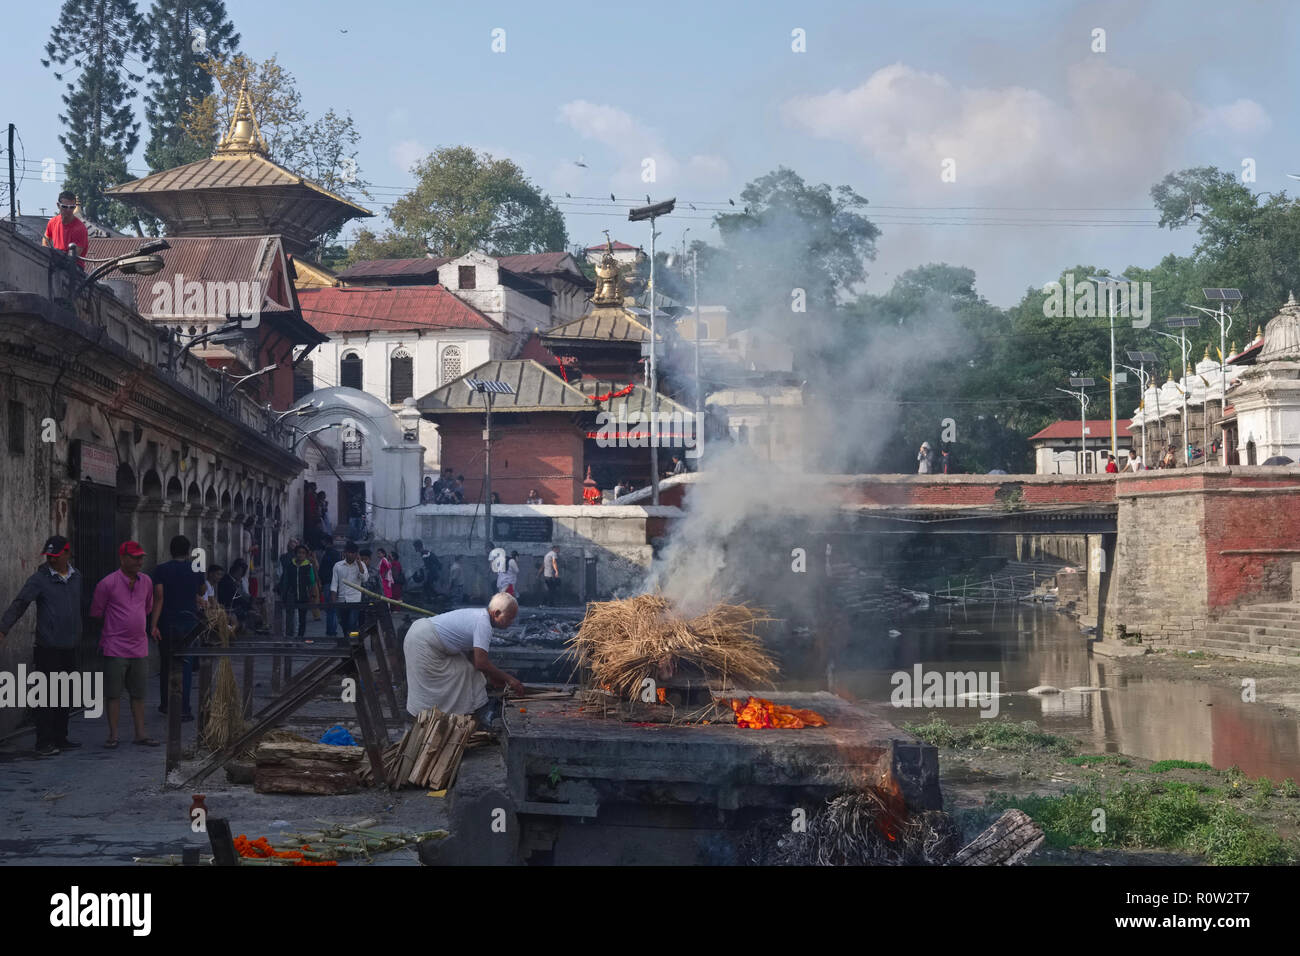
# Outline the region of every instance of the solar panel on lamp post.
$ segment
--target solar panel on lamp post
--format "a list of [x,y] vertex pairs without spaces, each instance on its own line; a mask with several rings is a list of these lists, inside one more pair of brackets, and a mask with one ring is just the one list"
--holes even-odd
[[469,378],[465,383],[470,390],[484,395],[485,407],[485,428],[483,432],[483,439],[485,443],[485,454],[484,465],[485,471],[484,510],[486,531],[485,540],[485,550],[489,550],[493,538],[492,517],[491,457],[490,452],[491,428],[491,414],[493,398],[496,394],[515,394],[514,388],[507,383],[494,380],[484,380]]
[[631,222],[650,220],[651,226],[651,241],[648,307],[650,312],[650,353],[649,360],[651,415],[651,472],[652,504],[659,505],[658,442],[657,348],[655,324],[656,305],[655,300],[655,221],[659,216],[670,214],[675,206],[675,197],[661,202],[630,210],[627,218]]

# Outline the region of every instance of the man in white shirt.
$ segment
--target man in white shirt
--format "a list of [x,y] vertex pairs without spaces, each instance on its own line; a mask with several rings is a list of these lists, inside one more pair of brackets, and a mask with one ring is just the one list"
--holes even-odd
[[1134,454],[1130,459],[1126,470],[1134,472],[1140,472],[1143,468],[1143,463],[1140,455]]
[[547,592],[546,599],[547,605],[553,605],[557,596],[560,579],[560,574],[558,564],[558,545],[553,544],[543,559],[543,579]]
[[343,634],[347,636],[357,629],[359,622],[359,611],[363,596],[359,590],[347,585],[352,584],[364,587],[367,570],[365,565],[359,560],[357,544],[349,539],[344,548],[344,559],[335,563],[330,584],[330,602],[341,601],[354,607],[340,608],[338,612]]
[[517,597],[517,586],[519,567],[517,559],[519,553],[515,550],[511,555],[507,562],[505,570],[497,574],[497,590],[501,593],[506,593]]
[[474,714],[486,723],[488,699],[485,685],[489,679],[495,686],[506,685],[517,695],[524,695],[524,687],[516,677],[501,670],[491,663],[489,655],[492,628],[507,628],[517,616],[518,604],[512,596],[498,592],[485,608],[460,608],[434,617],[418,619],[408,629],[403,645],[406,666],[408,694],[406,709],[413,716],[434,707],[447,714]]

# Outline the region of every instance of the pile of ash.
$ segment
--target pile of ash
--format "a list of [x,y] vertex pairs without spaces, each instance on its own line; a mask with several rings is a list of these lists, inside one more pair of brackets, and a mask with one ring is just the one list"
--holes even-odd
[[538,614],[494,634],[494,642],[506,645],[562,648],[568,645],[579,628],[581,621],[566,617]]

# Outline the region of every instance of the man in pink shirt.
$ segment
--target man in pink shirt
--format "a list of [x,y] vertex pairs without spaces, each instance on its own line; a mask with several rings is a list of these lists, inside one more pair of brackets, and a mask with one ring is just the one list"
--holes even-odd
[[161,640],[160,632],[156,624],[150,632],[147,621],[154,603],[154,586],[149,576],[141,573],[145,552],[137,542],[127,541],[119,547],[120,569],[106,576],[96,585],[90,611],[90,617],[103,620],[100,647],[105,659],[106,709],[110,734],[104,745],[109,750],[118,746],[119,700],[124,689],[130,694],[136,745],[156,747],[160,743],[146,735],[144,720],[144,703],[147,690],[149,639]]

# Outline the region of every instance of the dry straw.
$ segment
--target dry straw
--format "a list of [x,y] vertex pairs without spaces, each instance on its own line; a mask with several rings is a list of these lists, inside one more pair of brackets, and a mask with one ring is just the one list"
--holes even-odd
[[[235,678],[230,657],[222,657],[217,660],[203,737],[203,745],[213,751],[221,750],[244,733],[246,726],[244,721],[242,696]],[[203,643],[218,643],[222,646],[229,646],[234,633],[225,610],[218,606],[209,606],[205,613],[206,632]]]
[[757,625],[774,619],[745,605],[719,604],[697,617],[687,619],[679,615],[668,600],[656,592],[622,600],[591,603],[572,644],[577,654],[579,667],[589,668],[593,683],[627,699],[641,686],[643,680],[683,662],[694,665],[725,686],[738,682],[747,685],[771,684],[778,669],[756,633]]

